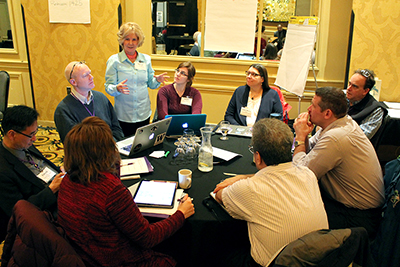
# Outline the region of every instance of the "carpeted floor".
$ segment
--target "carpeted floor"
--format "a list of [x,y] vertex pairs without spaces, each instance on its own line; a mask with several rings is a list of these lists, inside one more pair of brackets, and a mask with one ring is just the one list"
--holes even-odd
[[58,133],[55,127],[49,127],[39,126],[38,132],[36,135],[37,140],[33,144],[41,151],[44,156],[58,166],[62,166],[64,157],[64,149]]
[[[44,156],[58,166],[63,166],[64,153],[63,144],[61,143],[59,135],[55,127],[39,126],[38,131],[36,135],[37,140],[34,144],[42,153]],[[2,139],[1,135],[0,139]]]

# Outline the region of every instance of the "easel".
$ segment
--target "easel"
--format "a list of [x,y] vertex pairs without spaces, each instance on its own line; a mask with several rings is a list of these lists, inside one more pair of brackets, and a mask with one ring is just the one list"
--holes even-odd
[[313,73],[316,86],[318,88],[314,66],[315,55],[313,54],[316,36],[316,30],[318,23],[318,18],[316,17],[292,16],[289,21],[288,29],[285,44],[281,61],[278,71],[275,83],[277,86],[298,96],[299,99],[298,114],[300,114],[301,106],[301,99],[302,99],[309,70],[310,63],[312,65]]
[[[314,64],[315,66],[315,52],[314,50],[311,56],[310,63],[312,67],[314,80],[315,82],[316,89],[318,89],[318,85],[316,76],[315,71]],[[301,102],[302,96],[299,96],[298,99],[299,99],[298,110],[298,116],[301,112]],[[314,92],[310,90],[305,90],[303,91],[310,92]]]

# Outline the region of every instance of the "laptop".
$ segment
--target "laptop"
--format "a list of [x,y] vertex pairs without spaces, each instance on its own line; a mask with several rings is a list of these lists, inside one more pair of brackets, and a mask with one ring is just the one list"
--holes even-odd
[[200,135],[200,128],[205,126],[206,120],[206,114],[177,114],[175,115],[166,115],[165,118],[172,118],[172,120],[169,128],[168,129],[167,136],[179,136],[183,134],[183,130],[186,129],[193,129],[196,135]]
[[247,60],[253,60],[255,59],[254,55],[250,54],[245,54],[239,53],[236,55],[236,59]]
[[135,135],[118,142],[117,141],[117,146],[118,150],[122,155],[131,156],[142,151],[157,145],[162,144],[165,138],[167,132],[173,118],[167,118],[144,126],[137,129]]

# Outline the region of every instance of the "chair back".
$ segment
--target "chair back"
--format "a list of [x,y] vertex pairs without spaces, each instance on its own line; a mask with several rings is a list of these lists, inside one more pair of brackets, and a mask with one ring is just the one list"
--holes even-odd
[[10,89],[10,76],[7,71],[2,70],[1,72],[0,70],[0,121],[2,121],[4,112],[6,110],[8,102],[8,92]]
[[57,224],[49,213],[41,210],[26,200],[19,200],[15,205],[13,209],[13,213],[8,226],[7,235],[4,244],[2,259],[2,266],[47,267],[55,266],[60,267],[66,267],[70,266],[85,267],[84,263],[66,239],[64,230]]
[[0,71],[0,121],[2,121],[4,112],[7,107],[8,103],[9,88],[10,82],[10,78],[9,74],[5,71]]
[[289,116],[288,114],[292,107],[291,105],[290,105],[286,102],[284,97],[280,89],[281,88],[275,87],[277,86],[272,86],[270,85],[269,87],[277,92],[279,96],[282,105],[283,111],[283,120],[287,125],[289,121]]
[[388,115],[386,115],[383,119],[381,125],[377,131],[371,139],[372,140],[370,140],[376,152],[378,152],[378,149],[381,142],[382,141],[383,133],[384,132],[389,120],[390,120],[390,116]]
[[270,267],[307,267],[311,266],[324,267],[347,267],[353,262],[356,266],[371,267],[375,267],[375,264],[370,253],[368,234],[366,230],[360,226],[356,228],[349,228],[332,230],[324,229],[312,232],[290,243],[283,249],[269,266]]

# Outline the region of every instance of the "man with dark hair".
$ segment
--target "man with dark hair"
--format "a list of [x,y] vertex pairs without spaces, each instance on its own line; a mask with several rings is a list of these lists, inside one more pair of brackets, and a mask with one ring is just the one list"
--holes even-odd
[[4,135],[3,141],[0,145],[0,240],[4,240],[7,225],[6,225],[11,215],[13,207],[18,200],[25,199],[40,208],[55,211],[57,207],[56,203],[57,199],[56,193],[58,192],[62,179],[60,169],[47,159],[37,150],[33,144],[36,139],[36,134],[38,129],[37,120],[38,115],[37,111],[29,107],[23,105],[11,107],[6,110],[2,124]]
[[385,106],[377,101],[370,93],[375,84],[374,73],[372,70],[364,69],[357,69],[350,79],[346,92],[346,96],[349,102],[349,107],[348,114],[358,123],[365,134],[370,140],[378,130],[388,112]]
[[287,31],[284,29],[283,28],[281,24],[278,24],[277,27],[277,31],[274,32],[274,37],[277,37],[278,46],[278,50],[282,49],[283,47],[283,41],[286,36]]
[[119,141],[123,139],[124,135],[119,123],[112,104],[104,94],[100,92],[92,90],[95,86],[93,76],[89,67],[83,62],[73,61],[68,64],[65,69],[64,74],[69,83],[73,86],[70,93],[58,104],[54,114],[54,119],[61,141],[63,142],[68,132],[77,124],[87,117],[92,116],[96,116],[104,120],[109,126],[113,134],[114,140]]
[[[384,188],[381,168],[375,151],[371,143],[358,125],[351,117],[346,115],[347,111],[347,101],[345,95],[341,89],[330,87],[317,88],[317,90],[308,111],[299,115],[294,124],[294,128],[296,133],[293,163],[299,166],[306,166],[314,172],[319,181],[322,196],[328,216],[330,229],[357,227],[364,227],[372,238],[375,234],[381,218],[381,207],[384,202]],[[308,137],[315,125],[322,127],[310,140]]]
[[328,227],[327,217],[320,194],[316,177],[308,168],[300,166],[294,166],[291,161],[291,149],[293,141],[293,134],[288,126],[282,121],[275,119],[262,119],[254,124],[252,134],[251,149],[258,172],[253,175],[240,175],[226,180],[216,186],[215,191],[217,200],[224,205],[232,217],[247,221],[251,247],[251,251],[235,251],[232,259],[228,259],[227,266],[268,266],[284,246],[302,236],[312,231]]

